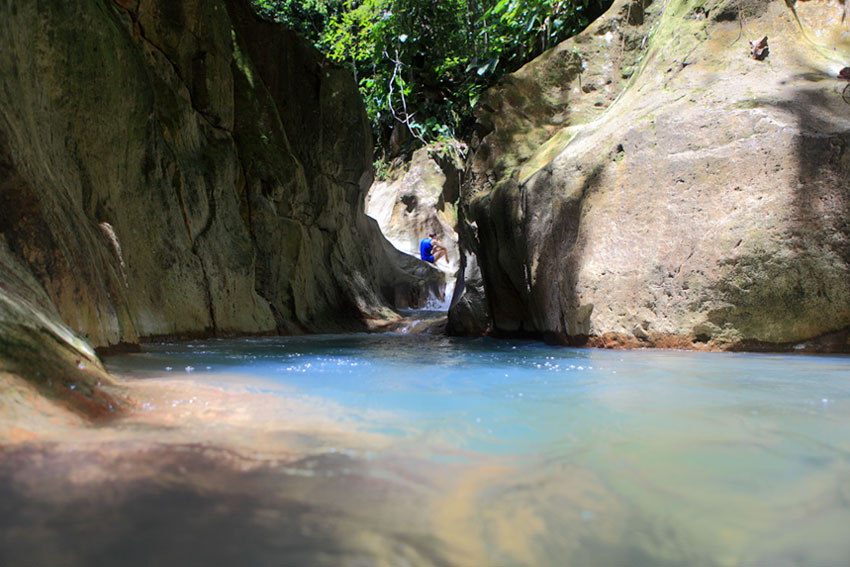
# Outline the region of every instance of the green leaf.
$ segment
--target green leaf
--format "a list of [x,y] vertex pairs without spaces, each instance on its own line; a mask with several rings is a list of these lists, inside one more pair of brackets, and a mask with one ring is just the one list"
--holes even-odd
[[509,0],[501,0],[489,11],[493,15],[497,15],[506,9],[505,8],[509,5]]
[[[586,25],[589,12],[597,12],[597,4],[585,0],[358,0],[249,0],[263,18],[281,22],[308,38],[331,60],[352,70],[356,75],[376,140],[384,139],[394,123],[392,115],[401,111],[401,97],[403,92],[408,113],[420,119],[413,129],[428,139],[453,136],[471,122],[472,109],[478,104],[481,93],[506,72],[514,71],[546,47],[550,47]],[[610,5],[611,0],[598,0],[604,5]],[[397,69],[396,58],[404,68]]]

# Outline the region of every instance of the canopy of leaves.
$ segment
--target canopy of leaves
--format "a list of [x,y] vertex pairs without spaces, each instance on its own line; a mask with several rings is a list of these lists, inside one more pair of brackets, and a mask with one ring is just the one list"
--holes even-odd
[[610,4],[609,0],[251,0],[260,15],[284,23],[303,34],[331,59],[352,69],[359,84],[379,147],[396,124],[404,123],[415,137],[427,141],[443,138],[465,137],[472,123],[472,111],[481,92],[505,73],[513,71],[548,48],[580,31]]

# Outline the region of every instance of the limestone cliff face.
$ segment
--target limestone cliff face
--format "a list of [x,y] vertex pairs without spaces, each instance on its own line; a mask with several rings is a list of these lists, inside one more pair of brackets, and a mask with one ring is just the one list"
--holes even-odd
[[[243,0],[76,0],[54,3],[0,3],[0,227],[5,252],[0,257],[4,272],[30,275],[2,280],[4,298],[39,296],[32,318],[10,307],[1,318],[13,327],[23,320],[28,329],[63,328],[99,347],[138,342],[144,336],[327,331],[366,329],[397,317],[387,306],[399,294],[415,295],[423,284],[422,268],[394,250],[363,211],[363,195],[371,180],[371,143],[367,120],[354,81],[345,71],[326,64],[320,55],[289,31],[257,20]],[[2,356],[14,356],[13,338],[4,327]],[[28,292],[19,294],[18,283],[26,280]]]
[[[850,63],[850,42],[841,4],[824,0],[797,2],[794,12],[783,2],[677,1],[662,3],[616,2],[606,15],[576,37],[529,64],[483,97],[479,112],[480,129],[463,194],[461,235],[467,251],[476,253],[483,281],[483,298],[494,332],[540,335],[563,343],[678,345],[700,343],[729,348],[797,346],[808,349],[816,337],[846,351],[850,319],[850,108],[840,95],[846,83],[836,78],[839,70]],[[748,41],[768,36],[769,54],[763,61],[752,58]]]

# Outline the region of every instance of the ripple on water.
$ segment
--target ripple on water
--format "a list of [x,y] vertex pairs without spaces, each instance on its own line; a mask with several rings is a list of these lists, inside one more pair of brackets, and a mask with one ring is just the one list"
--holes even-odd
[[[160,537],[170,554],[174,532],[203,549],[201,559],[224,565],[235,548],[247,550],[242,562],[264,564],[285,558],[293,564],[528,565],[846,565],[850,549],[844,526],[850,525],[850,371],[849,358],[642,351],[617,352],[549,347],[536,343],[403,335],[357,335],[226,340],[149,345],[143,354],[108,359],[109,368],[134,378],[140,411],[82,444],[6,450],[0,464],[0,534],[39,534],[51,545],[0,540],[0,555],[15,558],[26,552],[44,559],[71,541],[84,541],[77,565],[106,557],[145,565]],[[126,535],[156,516],[144,546]],[[85,512],[71,523],[72,509],[83,507]],[[110,494],[91,503],[92,494]]]

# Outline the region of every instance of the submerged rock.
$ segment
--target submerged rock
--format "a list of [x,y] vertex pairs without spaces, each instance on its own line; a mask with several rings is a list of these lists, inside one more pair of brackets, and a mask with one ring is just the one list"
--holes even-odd
[[[487,310],[495,333],[536,335],[561,343],[679,346],[701,344],[729,348],[782,348],[823,336],[822,348],[846,350],[850,311],[850,196],[846,181],[850,175],[850,108],[842,99],[838,71],[850,61],[850,45],[839,4],[818,0],[796,4],[796,13],[784,2],[678,1],[662,3],[619,2],[581,34],[539,57],[481,98],[478,134],[463,193],[463,216],[476,231],[462,231],[462,246],[476,253],[483,278],[478,290],[479,310]],[[770,53],[763,62],[752,58],[747,40],[770,37]]]

